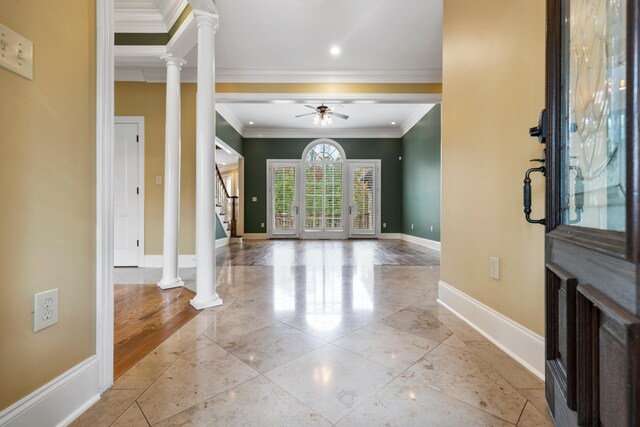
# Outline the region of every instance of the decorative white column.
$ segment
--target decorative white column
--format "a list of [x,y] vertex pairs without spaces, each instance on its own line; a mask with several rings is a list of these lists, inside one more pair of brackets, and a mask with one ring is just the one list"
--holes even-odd
[[181,129],[180,120],[181,103],[180,96],[180,73],[182,65],[187,62],[173,53],[169,53],[160,57],[165,60],[167,68],[166,91],[165,148],[164,197],[164,223],[163,246],[163,277],[157,284],[161,289],[166,289],[184,286],[183,282],[178,275],[178,246],[180,195],[180,168],[181,146],[180,133]]
[[194,15],[198,33],[197,93],[196,100],[196,293],[195,298],[190,302],[193,307],[200,309],[221,305],[223,302],[216,292],[215,243],[216,220],[215,211],[215,77],[214,36],[219,22],[218,15],[194,9]]

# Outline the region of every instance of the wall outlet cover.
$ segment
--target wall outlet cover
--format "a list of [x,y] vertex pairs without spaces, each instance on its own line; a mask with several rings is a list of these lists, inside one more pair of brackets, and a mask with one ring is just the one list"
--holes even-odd
[[58,322],[58,289],[55,289],[39,293],[34,295],[34,332],[35,332],[53,325]]
[[252,197],[252,202],[257,202],[257,197],[255,196]]

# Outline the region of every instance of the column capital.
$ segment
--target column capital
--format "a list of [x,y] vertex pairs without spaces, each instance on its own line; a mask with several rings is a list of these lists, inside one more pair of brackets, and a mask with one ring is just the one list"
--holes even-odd
[[198,28],[202,26],[212,26],[214,29],[214,31],[217,31],[219,23],[219,15],[212,13],[207,12],[200,10],[194,10],[193,12],[196,24]]
[[180,57],[173,53],[167,53],[160,56],[160,58],[166,62],[167,66],[172,65],[177,67],[181,69],[183,65],[187,64],[187,61],[181,57]]

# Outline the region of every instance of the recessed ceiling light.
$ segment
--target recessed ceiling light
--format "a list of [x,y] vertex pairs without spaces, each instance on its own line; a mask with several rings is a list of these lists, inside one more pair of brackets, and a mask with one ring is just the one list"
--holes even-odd
[[292,100],[274,100],[271,102],[278,104],[290,104],[295,102]]
[[253,125],[254,123],[255,122],[251,121],[250,120],[249,125]]
[[355,100],[354,103],[361,104],[372,104],[377,102],[374,100]]
[[336,56],[340,55],[341,51],[340,47],[338,46],[332,46],[330,49],[330,53],[332,56]]
[[391,125],[396,125],[396,123],[397,122],[393,121],[392,120]]

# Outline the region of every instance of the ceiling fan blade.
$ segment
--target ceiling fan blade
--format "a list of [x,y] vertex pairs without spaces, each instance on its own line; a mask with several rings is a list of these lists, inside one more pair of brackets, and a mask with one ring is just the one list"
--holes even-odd
[[333,112],[328,113],[334,116],[345,120],[349,118],[349,116],[347,115],[342,114]]
[[297,115],[295,116],[296,118],[300,117],[312,115],[316,115],[318,113],[309,113],[305,114]]
[[309,105],[305,105],[305,107],[310,108],[314,110],[317,110],[317,108]]

